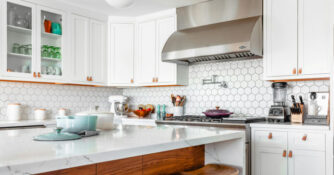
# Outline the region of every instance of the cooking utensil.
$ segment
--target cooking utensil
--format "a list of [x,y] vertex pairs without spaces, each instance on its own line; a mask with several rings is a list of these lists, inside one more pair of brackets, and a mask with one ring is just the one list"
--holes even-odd
[[95,110],[90,111],[82,112],[75,114],[78,116],[97,116],[97,123],[96,128],[104,130],[113,129],[114,118],[114,114],[110,112],[102,112],[98,111],[99,106],[95,106]]
[[59,128],[63,128],[61,132],[79,133],[83,131],[96,131],[97,121],[97,116],[89,115],[85,116],[58,116],[56,119],[58,129]]
[[216,107],[216,109],[208,110],[205,112],[202,113],[206,115],[206,117],[217,118],[226,118],[230,116],[232,113],[233,115],[233,113],[227,110],[222,110],[218,108],[220,107]]
[[62,131],[63,128],[56,128],[54,132],[46,134],[39,135],[34,137],[33,139],[37,141],[59,141],[74,140],[79,139],[82,137],[76,134],[71,133],[63,132]]

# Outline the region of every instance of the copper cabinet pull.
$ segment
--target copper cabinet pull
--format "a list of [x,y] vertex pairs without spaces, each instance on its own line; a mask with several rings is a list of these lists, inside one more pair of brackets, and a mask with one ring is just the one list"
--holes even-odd
[[272,133],[269,133],[268,138],[268,139],[272,139],[273,137]]
[[132,78],[130,82],[133,83],[134,83],[134,80]]
[[91,81],[93,81],[93,77],[91,75],[90,80]]
[[298,71],[299,74],[302,74],[302,69],[301,67]]
[[287,151],[285,149],[283,152],[283,155],[281,156],[286,157],[287,155]]
[[36,72],[33,73],[33,74],[34,79],[35,78],[37,77]]
[[153,78],[152,82],[155,82],[155,78]]
[[294,68],[293,70],[293,74],[294,76],[297,72],[296,68]]
[[302,138],[303,141],[306,141],[307,139],[307,135],[304,135]]
[[86,80],[89,81],[89,76],[87,76]]
[[158,76],[156,79],[156,82],[158,82]]
[[288,157],[291,158],[292,158],[293,154],[292,151],[289,151],[289,153]]
[[41,77],[41,73],[39,71],[38,73],[38,77],[40,78]]

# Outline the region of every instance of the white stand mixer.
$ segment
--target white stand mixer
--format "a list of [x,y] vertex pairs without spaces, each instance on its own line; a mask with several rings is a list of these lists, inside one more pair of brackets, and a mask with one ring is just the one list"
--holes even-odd
[[121,122],[122,118],[127,117],[127,114],[129,110],[128,99],[128,97],[120,95],[115,95],[117,96],[111,96],[109,97],[109,101],[111,104],[111,112],[114,113],[115,117],[115,118],[114,122],[119,123]]

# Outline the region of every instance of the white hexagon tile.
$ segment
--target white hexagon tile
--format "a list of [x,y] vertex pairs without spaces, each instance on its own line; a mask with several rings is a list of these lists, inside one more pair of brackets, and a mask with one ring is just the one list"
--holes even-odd
[[108,101],[108,97],[111,95],[122,95],[122,89],[95,87],[70,86],[60,85],[52,85],[42,84],[26,83],[4,82],[0,82],[0,120],[6,120],[6,116],[7,104],[12,103],[21,103],[23,108],[22,113],[22,119],[34,119],[33,110],[43,108],[47,109],[49,118],[54,118],[58,112],[59,109],[62,108],[70,109],[70,113],[75,114],[73,113],[90,110],[90,108],[96,106],[100,106],[100,110],[109,111],[110,107],[110,103]]
[[[273,100],[272,93],[271,82],[264,81],[262,80],[263,72],[262,60],[243,60],[245,61],[240,61],[213,63],[193,65],[189,67],[189,85],[182,87],[170,87],[148,88],[138,88],[124,89],[122,94],[130,97],[130,102],[132,105],[145,104],[165,104],[169,107],[171,107],[170,95],[173,94],[183,95],[187,96],[187,101],[185,107],[185,113],[197,115],[208,109],[214,108],[216,105],[229,110],[238,115],[257,116],[267,116],[268,112]],[[298,96],[302,95],[307,103],[307,101],[309,92],[313,91],[317,92],[322,91],[329,91],[329,81],[326,80],[322,81],[311,81],[289,82],[288,95],[289,96],[293,94]],[[221,88],[217,85],[202,85],[202,79],[211,78],[211,75],[218,75],[217,79],[220,81],[225,80],[228,85],[228,89]],[[290,98],[288,98],[290,104]]]

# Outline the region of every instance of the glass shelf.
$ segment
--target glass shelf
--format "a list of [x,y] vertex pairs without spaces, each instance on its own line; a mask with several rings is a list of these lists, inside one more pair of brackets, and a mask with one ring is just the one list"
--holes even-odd
[[27,59],[31,59],[32,56],[30,55],[21,54],[13,53],[8,53],[8,56],[14,56],[18,58]]
[[62,37],[62,35],[54,34],[55,33],[50,33],[42,32],[42,37],[44,37],[54,39],[61,39]]
[[30,29],[19,27],[10,25],[6,26],[8,27],[8,31],[10,31],[18,33],[27,34],[31,34],[32,32],[32,30]]
[[56,62],[60,62],[63,60],[55,58],[42,57],[42,60],[52,61]]

